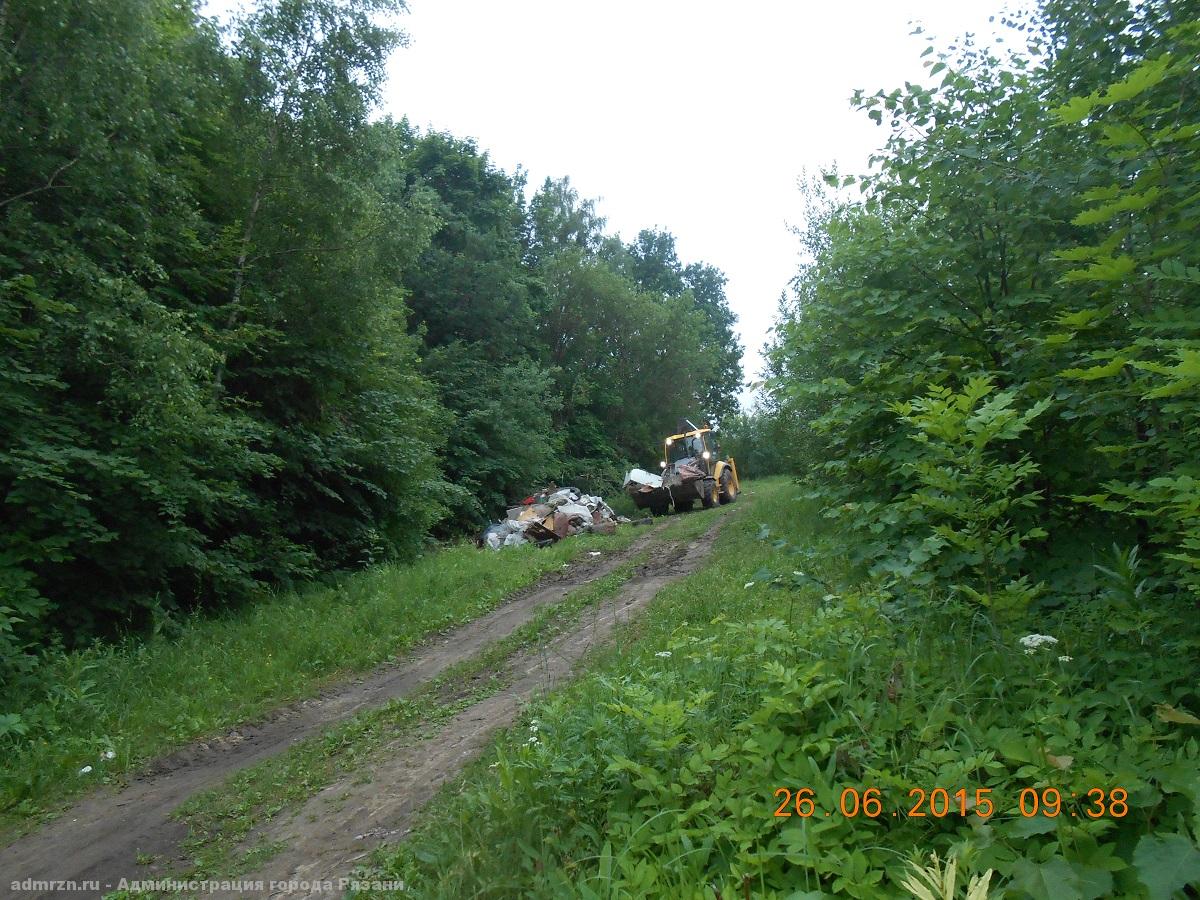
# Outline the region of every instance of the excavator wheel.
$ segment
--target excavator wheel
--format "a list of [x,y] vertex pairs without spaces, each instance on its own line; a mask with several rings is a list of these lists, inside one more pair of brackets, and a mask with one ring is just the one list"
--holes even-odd
[[678,513],[691,511],[694,501],[690,499],[681,499],[675,501],[674,506],[675,512]]
[[721,480],[720,503],[725,504],[734,502],[738,495],[738,490],[728,472],[724,472]]
[[662,516],[667,514],[669,510],[669,505],[665,504],[657,504],[649,507],[652,515],[657,516]]
[[703,507],[707,509],[713,508],[717,503],[717,487],[714,482],[712,489],[701,494],[701,499]]

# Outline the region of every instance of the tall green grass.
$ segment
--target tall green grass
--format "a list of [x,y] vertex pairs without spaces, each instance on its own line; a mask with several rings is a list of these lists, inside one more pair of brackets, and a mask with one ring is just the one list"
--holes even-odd
[[189,618],[144,641],[105,645],[47,658],[33,681],[6,695],[1,713],[19,716],[0,737],[4,763],[0,778],[0,833],[12,834],[59,800],[99,782],[110,781],[143,762],[188,741],[253,718],[282,703],[310,696],[332,679],[401,655],[427,636],[473,619],[495,607],[504,597],[589,552],[620,550],[647,532],[626,526],[612,536],[580,536],[544,549],[517,547],[497,552],[481,551],[464,543],[425,556],[413,563],[380,565],[342,578],[333,584],[285,594],[221,615]]

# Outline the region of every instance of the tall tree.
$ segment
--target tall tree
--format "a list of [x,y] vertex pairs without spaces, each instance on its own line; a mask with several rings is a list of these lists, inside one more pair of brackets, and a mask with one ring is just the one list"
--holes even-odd
[[239,565],[237,551],[210,545],[204,524],[252,511],[256,504],[246,482],[270,474],[275,464],[262,445],[263,431],[242,410],[218,397],[211,386],[220,360],[202,322],[179,297],[176,272],[194,273],[203,266],[215,237],[192,200],[201,163],[196,151],[219,118],[222,96],[212,77],[226,71],[216,36],[187,6],[143,0],[122,0],[101,6],[64,0],[50,3],[8,3],[0,19],[0,125],[6,134],[0,183],[0,353],[4,355],[0,445],[0,516],[4,521],[0,567],[6,595],[0,637],[18,642],[39,633],[44,615],[69,634],[128,621],[179,583],[206,577],[209,568]]
[[502,173],[473,143],[435,132],[420,137],[399,125],[412,184],[429,192],[440,225],[405,281],[410,290],[411,324],[426,348],[424,371],[436,386],[441,403],[453,416],[442,457],[446,474],[455,486],[444,493],[451,512],[441,526],[442,532],[477,526],[553,474],[562,447],[550,419],[559,404],[551,375],[536,360],[536,328],[531,302],[533,276],[524,263],[526,221],[521,180]]
[[421,498],[437,477],[434,453],[441,419],[434,395],[418,374],[417,345],[405,337],[406,316],[399,276],[414,267],[436,224],[424,196],[412,192],[390,130],[367,121],[382,83],[387,56],[405,37],[376,20],[403,7],[390,0],[282,0],[262,6],[239,24],[231,52],[235,68],[232,124],[239,139],[228,173],[215,170],[213,217],[228,209],[231,274],[215,315],[224,327],[251,337],[244,345],[230,348],[223,386],[271,429],[270,449],[282,464],[274,478],[256,485],[275,513],[272,530],[329,566],[416,549],[439,510]]

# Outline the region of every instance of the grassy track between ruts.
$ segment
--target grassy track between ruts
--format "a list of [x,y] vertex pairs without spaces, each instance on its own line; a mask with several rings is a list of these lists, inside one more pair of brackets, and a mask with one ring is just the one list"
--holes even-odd
[[507,637],[488,646],[485,651],[454,666],[413,695],[360,714],[288,749],[284,754],[236,774],[223,785],[192,798],[179,810],[179,817],[189,825],[189,840],[185,848],[194,861],[187,878],[213,878],[238,875],[269,858],[275,848],[269,845],[239,846],[253,830],[299,806],[336,778],[360,770],[368,772],[374,755],[386,746],[394,749],[396,741],[416,740],[465,707],[495,692],[505,684],[500,667],[507,658],[562,631],[585,609],[615,594],[645,555],[645,551],[610,574],[569,594],[561,603],[539,610],[535,617]]

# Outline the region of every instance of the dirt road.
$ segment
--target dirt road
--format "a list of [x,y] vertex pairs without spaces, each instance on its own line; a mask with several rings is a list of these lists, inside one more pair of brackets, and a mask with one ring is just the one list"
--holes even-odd
[[[320,697],[278,711],[265,721],[189,747],[158,762],[123,789],[92,794],[54,822],[0,850],[1,892],[14,881],[97,881],[100,890],[38,889],[16,893],[16,897],[99,896],[116,889],[121,880],[155,877],[136,861],[140,854],[186,865],[179,848],[187,829],[170,814],[193,793],[216,786],[234,772],[286,750],[292,744],[363,711],[404,696],[528,622],[541,607],[560,602],[569,593],[610,573],[648,547],[653,555],[618,592],[574,628],[538,651],[509,659],[509,686],[459,713],[430,738],[387,758],[376,770],[326,787],[291,818],[272,823],[269,838],[288,845],[262,872],[240,876],[244,879],[287,880],[337,879],[380,842],[403,834],[422,805],[473,756],[481,751],[494,731],[511,722],[529,697],[562,681],[588,649],[609,635],[617,623],[635,614],[665,585],[697,569],[710,548],[724,514],[701,538],[681,546],[660,539],[661,523],[627,548],[590,564],[579,564],[518,594],[492,612],[418,649],[408,660],[332,688]],[[327,800],[339,798],[334,810]]]

